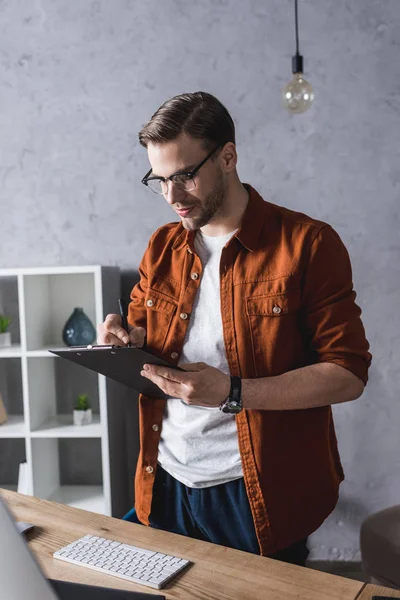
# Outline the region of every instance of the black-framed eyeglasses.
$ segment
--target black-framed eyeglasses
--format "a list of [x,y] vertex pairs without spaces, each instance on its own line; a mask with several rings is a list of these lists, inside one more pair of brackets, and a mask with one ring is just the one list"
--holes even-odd
[[202,166],[210,159],[221,146],[217,146],[194,168],[189,171],[183,171],[175,173],[168,177],[159,177],[151,176],[152,169],[143,177],[142,182],[145,185],[152,191],[157,194],[164,195],[168,194],[168,188],[169,182],[173,183],[178,189],[189,192],[194,190],[196,186],[194,177]]

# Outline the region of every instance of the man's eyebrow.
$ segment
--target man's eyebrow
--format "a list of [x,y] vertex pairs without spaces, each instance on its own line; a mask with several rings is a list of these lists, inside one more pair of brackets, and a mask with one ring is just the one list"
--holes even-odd
[[[197,165],[195,164],[193,164],[178,170],[171,174],[170,176],[178,175],[184,173],[186,173],[192,171]],[[163,177],[156,174],[152,171],[150,176],[153,177],[157,178],[161,178]]]

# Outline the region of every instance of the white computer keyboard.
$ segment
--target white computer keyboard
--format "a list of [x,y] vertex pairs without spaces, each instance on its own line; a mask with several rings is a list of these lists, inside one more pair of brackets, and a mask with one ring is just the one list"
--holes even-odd
[[159,589],[190,564],[190,561],[173,556],[160,553],[92,535],[86,535],[54,553],[52,557],[77,565],[89,568],[133,582]]

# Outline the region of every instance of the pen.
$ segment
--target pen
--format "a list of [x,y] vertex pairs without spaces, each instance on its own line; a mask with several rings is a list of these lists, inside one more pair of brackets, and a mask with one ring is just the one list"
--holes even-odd
[[[127,332],[127,333],[129,337],[129,330],[127,318],[127,306],[125,301],[121,298],[118,299],[119,310],[121,318],[121,324],[123,329]],[[130,346],[132,345],[130,341],[127,345]]]

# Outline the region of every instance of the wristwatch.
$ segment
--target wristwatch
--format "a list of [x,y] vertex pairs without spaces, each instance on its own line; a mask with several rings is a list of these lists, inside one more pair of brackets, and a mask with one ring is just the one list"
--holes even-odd
[[238,414],[243,408],[241,394],[241,378],[236,376],[231,376],[231,384],[229,396],[220,404],[220,410],[225,413]]

